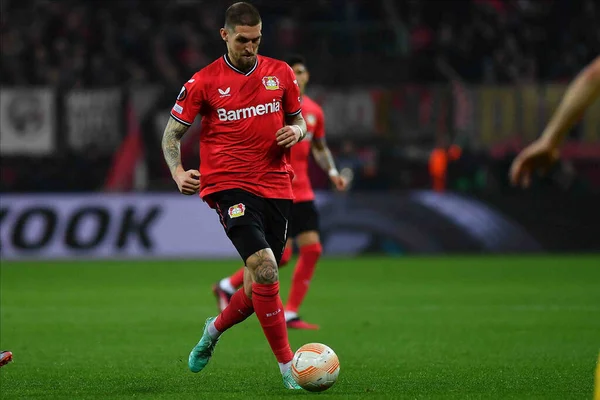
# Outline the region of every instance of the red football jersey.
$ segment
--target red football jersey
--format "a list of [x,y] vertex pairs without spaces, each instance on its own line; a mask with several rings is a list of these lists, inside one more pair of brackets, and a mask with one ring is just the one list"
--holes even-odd
[[293,202],[302,202],[314,200],[314,194],[308,173],[308,162],[311,151],[311,139],[324,138],[324,116],[322,108],[314,101],[305,95],[302,99],[302,114],[306,122],[307,128],[307,135],[305,139],[291,148],[291,163],[295,175],[292,183],[295,200]]
[[293,71],[285,62],[258,55],[255,67],[245,73],[237,69],[225,55],[199,71],[183,86],[171,111],[171,116],[182,124],[191,125],[198,113],[202,116],[200,138],[200,166],[201,180],[200,195],[204,200],[211,193],[234,188],[242,189],[264,198],[293,199],[292,184],[293,172],[288,160],[290,150],[277,145],[275,133],[285,125],[285,117],[296,115],[301,112],[300,93]]

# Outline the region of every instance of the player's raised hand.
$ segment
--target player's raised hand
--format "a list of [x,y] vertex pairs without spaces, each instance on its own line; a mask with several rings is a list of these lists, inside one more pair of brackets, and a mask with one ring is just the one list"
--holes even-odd
[[276,136],[277,144],[286,148],[290,148],[291,147],[302,139],[302,131],[300,127],[296,125],[287,125],[280,129],[276,132]]
[[525,148],[515,159],[511,165],[510,174],[510,180],[513,185],[518,185],[524,188],[528,187],[531,183],[531,176],[534,171],[538,170],[544,173],[558,158],[560,152],[546,140],[538,139]]
[[191,169],[186,171],[181,170],[175,173],[174,179],[176,182],[179,190],[181,194],[188,195],[192,195],[198,192],[200,185],[200,174],[198,170]]

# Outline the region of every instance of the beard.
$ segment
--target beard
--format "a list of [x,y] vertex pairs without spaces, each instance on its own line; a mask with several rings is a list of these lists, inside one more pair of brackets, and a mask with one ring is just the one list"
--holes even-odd
[[245,56],[241,55],[238,59],[238,67],[242,70],[246,72],[252,68],[255,65],[257,56],[255,55],[249,56]]

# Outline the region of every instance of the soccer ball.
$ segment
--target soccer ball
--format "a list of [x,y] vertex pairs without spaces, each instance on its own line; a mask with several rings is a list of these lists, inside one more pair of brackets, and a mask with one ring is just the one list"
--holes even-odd
[[324,344],[316,343],[310,343],[304,345],[297,350],[293,358],[291,368],[291,372],[294,379],[303,389],[313,392],[318,392],[323,391],[329,388],[336,382],[340,370],[340,366],[338,357],[332,349]]

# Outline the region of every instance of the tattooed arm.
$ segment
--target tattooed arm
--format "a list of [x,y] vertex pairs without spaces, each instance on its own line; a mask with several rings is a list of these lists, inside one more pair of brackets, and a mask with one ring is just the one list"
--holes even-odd
[[180,141],[181,139],[188,129],[188,126],[184,125],[172,118],[169,118],[162,138],[162,147],[165,160],[171,172],[172,176],[175,176],[175,172],[179,169],[183,170],[181,163],[180,148]]
[[337,171],[333,157],[324,139],[320,138],[321,139],[313,139],[312,144],[312,152],[316,162],[324,171],[330,173],[328,174],[333,174]]
[[299,113],[296,115],[291,117],[287,117],[286,120],[286,124],[290,126],[296,126],[301,129],[300,130],[300,135],[298,141],[297,139],[298,142],[304,139],[306,135],[307,131],[307,128],[306,123],[301,113]]
[[327,172],[332,182],[335,186],[337,190],[341,191],[346,190],[348,182],[340,175],[335,165],[333,157],[329,148],[328,147],[324,138],[319,138],[317,139],[313,139],[312,144],[312,153],[317,163],[323,170]]
[[307,130],[306,123],[300,112],[296,115],[291,117],[287,117],[286,120],[287,125],[280,129],[276,132],[276,136],[278,145],[283,146],[287,148],[291,147],[295,144],[303,140],[306,135]]
[[180,147],[180,141],[189,127],[181,123],[170,117],[163,134],[162,145],[163,154],[172,176],[177,185],[180,192],[186,195],[191,195],[197,192],[200,186],[200,173],[196,170],[184,170],[181,162]]

